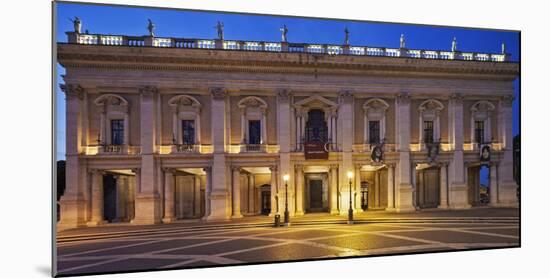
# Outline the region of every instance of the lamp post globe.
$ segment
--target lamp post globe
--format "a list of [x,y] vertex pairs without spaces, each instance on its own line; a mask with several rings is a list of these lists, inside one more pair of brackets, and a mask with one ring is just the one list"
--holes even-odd
[[348,171],[347,175],[349,180],[349,201],[348,220],[348,224],[353,224],[353,217],[352,198],[352,184],[353,172],[349,171]]
[[290,175],[286,174],[283,177],[284,182],[285,180],[285,203],[284,220],[284,224],[285,226],[289,226],[289,221],[290,215],[289,217],[288,202],[288,184],[289,176]]

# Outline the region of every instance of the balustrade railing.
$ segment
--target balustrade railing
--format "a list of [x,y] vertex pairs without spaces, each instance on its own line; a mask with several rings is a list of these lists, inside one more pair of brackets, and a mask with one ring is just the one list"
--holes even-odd
[[69,42],[78,44],[93,45],[113,45],[118,46],[122,45],[131,46],[146,46],[176,48],[209,49],[217,49],[219,48],[228,50],[251,51],[281,52],[323,54],[334,55],[374,56],[393,57],[402,57],[422,59],[433,59],[477,61],[504,62],[508,60],[508,54],[482,53],[451,51],[408,49],[362,46],[350,46],[318,44],[296,43],[266,42],[251,41],[229,40],[220,41],[216,40],[206,39],[171,38],[136,36],[109,35],[95,34],[78,34],[73,32],[69,32]]
[[241,152],[266,152],[266,145],[264,144],[245,144],[241,145]]
[[200,153],[200,145],[190,144],[174,144],[173,147],[172,152],[175,153]]

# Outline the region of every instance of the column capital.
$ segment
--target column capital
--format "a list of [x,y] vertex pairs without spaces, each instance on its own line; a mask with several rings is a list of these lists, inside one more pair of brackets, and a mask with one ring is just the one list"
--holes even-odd
[[242,168],[241,166],[237,166],[233,165],[232,167],[231,165],[231,169],[234,173],[235,171],[240,172]]
[[138,88],[139,93],[143,96],[146,97],[151,97],[155,94],[158,93],[158,89],[154,86],[142,86]]
[[329,166],[330,170],[338,169],[338,164],[332,164]]
[[89,169],[88,172],[93,175],[104,175],[105,173],[105,171],[101,169]]
[[207,167],[203,167],[203,171],[207,172],[207,173],[211,172],[212,168],[211,166],[205,166]]
[[78,84],[60,84],[60,89],[65,93],[68,100],[76,98],[77,99],[83,99],[84,89]]
[[410,104],[411,100],[410,94],[406,92],[401,92],[403,93],[399,93],[396,95],[396,99],[398,103],[399,104]]
[[176,171],[176,169],[174,168],[163,167],[162,169],[165,173],[169,173],[174,174]]
[[357,163],[356,165],[355,163],[355,168],[356,170],[360,170],[362,168],[363,164],[361,164]]
[[223,100],[226,96],[227,95],[227,91],[225,88],[221,87],[212,87],[210,88],[209,89],[210,93],[213,99],[219,100]]
[[462,93],[454,93],[450,95],[450,100],[458,104],[462,104],[463,102],[464,97]]
[[280,88],[278,89],[277,90],[277,96],[280,101],[288,101],[292,95],[292,93],[290,89],[286,88]]
[[141,168],[135,168],[130,170],[135,174],[140,174],[141,172]]
[[299,171],[303,171],[304,166],[301,164],[295,164],[294,166],[295,170]]
[[512,106],[512,103],[514,99],[514,96],[512,95],[504,95],[506,96],[502,96],[500,100],[501,106],[510,107]]
[[269,168],[271,172],[276,171],[277,171],[277,166],[275,165],[271,165],[273,166],[269,166]]
[[339,92],[339,98],[340,102],[342,102],[349,101],[353,99],[353,92],[350,90],[344,89]]

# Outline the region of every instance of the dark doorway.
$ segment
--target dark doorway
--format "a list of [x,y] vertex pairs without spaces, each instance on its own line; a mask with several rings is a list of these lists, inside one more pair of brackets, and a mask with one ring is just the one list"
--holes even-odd
[[117,202],[117,189],[115,176],[111,174],[107,174],[103,176],[104,210],[104,219],[108,221],[108,222],[112,222],[116,220],[117,216],[117,212],[116,208]]
[[468,168],[468,203],[472,206],[481,206],[489,204],[489,193],[488,184],[490,183],[488,166],[484,165],[479,166],[471,167]]
[[319,211],[323,209],[323,191],[322,180],[310,180],[309,183],[309,194],[310,198],[309,202],[311,211],[312,210],[317,210]]
[[266,185],[268,184],[261,186],[261,214],[265,215],[269,215],[269,214],[271,211],[271,194],[270,185]]
[[363,210],[367,210],[368,208],[368,182],[361,182],[361,207]]
[[416,184],[417,188],[416,195],[417,206],[421,208],[437,208],[439,205],[439,201],[440,197],[439,195],[440,189],[439,170],[438,166],[425,169],[417,171]]

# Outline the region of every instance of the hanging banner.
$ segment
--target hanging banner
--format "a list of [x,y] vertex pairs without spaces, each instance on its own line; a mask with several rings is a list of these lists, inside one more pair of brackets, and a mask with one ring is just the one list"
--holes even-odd
[[310,141],[312,142],[308,142],[304,143],[304,149],[305,159],[328,159],[328,151],[327,144],[323,142],[319,141]]

